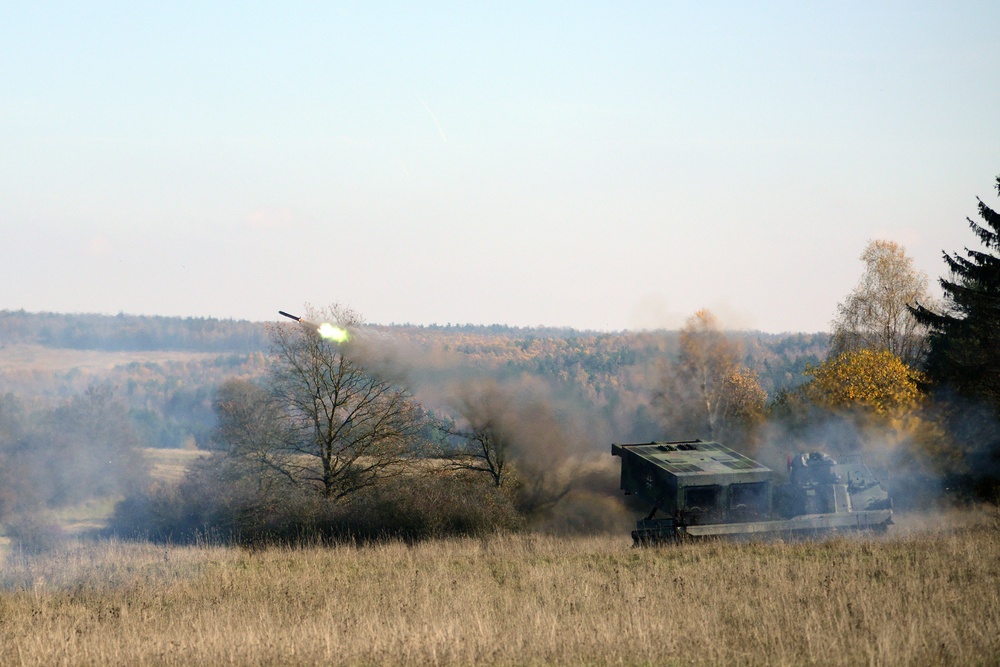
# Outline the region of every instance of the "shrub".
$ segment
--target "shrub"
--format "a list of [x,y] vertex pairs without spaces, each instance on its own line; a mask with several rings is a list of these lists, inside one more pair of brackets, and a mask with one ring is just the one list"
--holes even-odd
[[5,535],[10,539],[13,551],[25,554],[39,554],[54,548],[60,543],[63,537],[63,532],[59,526],[36,512],[30,512],[13,516],[4,523]]
[[239,466],[217,455],[195,466],[179,485],[153,485],[141,493],[133,494],[118,504],[110,523],[110,531],[120,536],[147,539],[158,542],[190,543],[203,541],[247,544],[274,543],[291,544],[340,541],[371,541],[387,539],[414,541],[456,535],[474,535],[522,529],[524,522],[508,496],[477,475],[440,471],[402,474],[358,492],[345,501],[336,502],[306,488],[281,483],[279,479],[252,482],[240,474]]

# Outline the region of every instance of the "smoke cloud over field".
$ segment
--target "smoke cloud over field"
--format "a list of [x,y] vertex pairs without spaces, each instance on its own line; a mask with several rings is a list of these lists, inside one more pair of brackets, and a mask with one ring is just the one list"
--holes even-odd
[[[608,451],[611,441],[628,441],[629,424],[617,421],[612,413],[594,410],[594,403],[571,393],[552,377],[524,374],[508,376],[494,368],[473,366],[468,356],[433,345],[419,346],[384,337],[367,339],[357,349],[397,377],[405,377],[419,400],[437,414],[452,418],[461,430],[487,424],[507,447],[506,455],[517,472],[521,507],[533,518],[534,526],[549,530],[623,530],[632,515],[619,488],[619,463]],[[775,417],[759,425],[754,444],[748,448],[741,442],[722,443],[745,452],[783,477],[788,455],[818,450],[836,457],[859,453],[885,486],[898,496],[897,507],[927,506],[939,499],[947,483],[939,473],[941,452],[935,450],[934,435],[927,422],[902,419],[884,422],[865,420],[856,414],[815,410],[797,422]],[[650,433],[640,441],[665,438],[663,431]],[[669,439],[688,439],[692,434],[671,432]]]
[[845,411],[815,412],[808,421],[792,424],[776,418],[764,424],[759,437],[760,445],[753,456],[773,470],[782,471],[789,455],[814,451],[826,453],[836,459],[851,455],[861,455],[866,464],[894,498],[896,509],[928,508],[941,501],[948,484],[949,470],[954,471],[959,463],[940,428],[912,416],[895,419],[874,419],[869,415]]
[[84,394],[70,399],[55,408],[29,414],[13,395],[0,396],[0,520],[8,537],[21,549],[27,551],[40,550],[54,543],[60,537],[60,527],[47,517],[50,510],[74,506],[86,501],[117,497],[141,487],[146,481],[146,468],[124,404],[115,399],[113,389],[107,386],[93,386]]
[[344,352],[378,374],[408,387],[420,404],[467,436],[487,429],[510,471],[518,508],[528,516],[534,527],[552,531],[624,530],[630,519],[618,487],[618,467],[609,450],[616,426],[608,422],[607,415],[596,413],[592,404],[568,392],[551,379],[522,373],[512,376],[470,363],[469,355],[450,350],[435,342],[418,344],[412,340],[397,338],[375,326],[353,325],[351,340],[342,347]]

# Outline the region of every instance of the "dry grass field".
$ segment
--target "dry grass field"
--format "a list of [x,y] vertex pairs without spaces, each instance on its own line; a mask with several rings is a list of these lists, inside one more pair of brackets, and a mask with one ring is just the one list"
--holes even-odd
[[878,665],[996,664],[1000,652],[1000,518],[993,509],[905,522],[885,538],[839,538],[816,542],[774,543],[699,542],[652,549],[632,549],[626,536],[562,538],[526,535],[407,544],[248,550],[215,546],[175,547],[113,541],[75,544],[32,559],[11,553],[0,571],[0,665],[359,665],[658,664]]
[[190,467],[198,460],[209,456],[210,452],[194,449],[173,449],[143,448],[143,454],[149,466],[149,471],[152,478],[162,482],[174,483],[179,482]]

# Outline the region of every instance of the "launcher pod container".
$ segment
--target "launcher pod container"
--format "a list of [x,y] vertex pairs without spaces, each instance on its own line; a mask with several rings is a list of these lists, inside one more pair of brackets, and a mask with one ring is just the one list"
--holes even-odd
[[639,521],[632,535],[636,544],[648,544],[687,537],[813,534],[834,530],[870,530],[882,532],[892,523],[892,500],[859,456],[850,456],[837,462],[827,455],[816,452],[788,457],[788,482],[781,482],[772,470],[719,443],[694,440],[637,444],[612,444],[612,454],[621,458],[621,487],[627,495],[635,495],[653,507],[648,517]]

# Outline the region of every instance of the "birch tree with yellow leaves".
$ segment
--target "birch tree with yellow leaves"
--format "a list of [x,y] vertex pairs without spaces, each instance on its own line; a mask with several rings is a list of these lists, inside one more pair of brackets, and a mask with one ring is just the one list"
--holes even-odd
[[955,465],[952,447],[921,387],[926,380],[923,374],[904,363],[900,358],[888,350],[861,349],[831,357],[817,367],[811,367],[804,373],[812,379],[800,389],[807,401],[827,414],[826,419],[839,419],[854,426],[855,442],[840,442],[840,449],[866,449],[876,463],[910,471],[947,470]]
[[689,318],[680,333],[677,359],[664,364],[661,385],[656,397],[662,408],[663,422],[667,430],[666,437],[678,439],[701,438],[724,441],[731,446],[747,450],[754,447],[755,427],[763,421],[767,397],[754,372],[741,363],[741,346],[723,332],[715,316],[710,311],[702,309]]
[[813,378],[805,387],[806,394],[815,403],[831,409],[859,409],[881,415],[890,415],[913,409],[917,404],[921,396],[919,384],[922,380],[921,373],[909,367],[896,355],[885,349],[876,350],[867,348],[841,354],[828,360],[819,366],[808,368],[805,374]]
[[861,256],[865,269],[856,287],[838,306],[831,339],[831,356],[867,349],[886,350],[911,366],[918,366],[926,354],[928,346],[928,326],[913,316],[911,309],[919,305],[933,307],[936,302],[929,292],[927,275],[914,267],[913,259],[907,255],[904,247],[890,240],[876,240],[869,242]]

